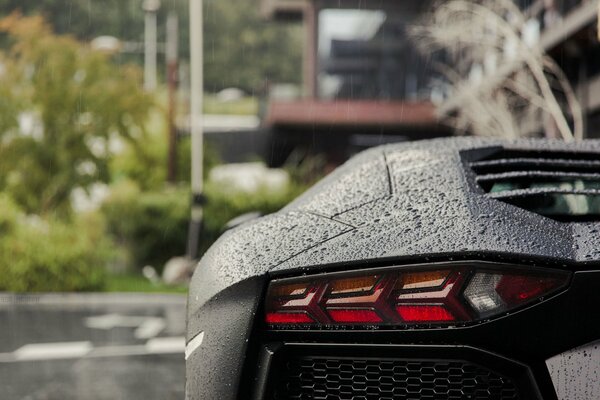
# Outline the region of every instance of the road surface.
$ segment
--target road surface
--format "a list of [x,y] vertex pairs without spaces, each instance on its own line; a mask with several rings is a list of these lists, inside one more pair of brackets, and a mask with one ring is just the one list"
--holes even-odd
[[159,400],[184,399],[184,357],[185,297],[177,295],[135,294],[87,294],[17,296],[0,294],[0,398],[8,400],[137,400]]

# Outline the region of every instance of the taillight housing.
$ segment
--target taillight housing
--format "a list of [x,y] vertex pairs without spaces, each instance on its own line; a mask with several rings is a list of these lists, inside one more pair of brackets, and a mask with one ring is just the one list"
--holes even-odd
[[298,328],[302,329],[352,327],[374,328],[383,327],[443,327],[465,324],[502,315],[555,294],[566,286],[569,280],[569,272],[483,263],[444,263],[433,265],[380,268],[347,273],[334,273],[285,279],[273,280],[267,292],[265,322],[272,329]]

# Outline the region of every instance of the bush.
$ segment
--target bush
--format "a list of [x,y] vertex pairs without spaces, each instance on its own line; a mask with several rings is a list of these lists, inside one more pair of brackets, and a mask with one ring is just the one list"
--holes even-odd
[[[111,161],[111,174],[116,182],[124,180],[130,180],[135,181],[142,191],[160,191],[164,186],[167,175],[167,144],[165,132],[167,128],[161,119],[154,115],[148,124],[149,128],[142,147],[139,143],[126,143],[124,151],[116,155]],[[191,172],[191,137],[183,137],[177,141],[177,182],[189,184]],[[213,166],[220,164],[220,158],[218,150],[209,143],[205,142],[203,160],[205,178]]]
[[255,192],[232,191],[212,183],[207,183],[205,190],[205,194],[207,198],[207,203],[204,210],[204,218],[203,231],[200,243],[200,254],[206,251],[218,238],[222,233],[227,222],[240,215],[251,212],[259,212],[264,215],[278,211],[304,191],[304,187],[291,184],[285,189],[281,190],[270,190],[263,188]]
[[146,265],[152,265],[160,271],[168,259],[185,253],[189,210],[189,195],[187,190],[172,188],[161,191],[141,192],[138,186],[130,181],[124,181],[114,186],[111,194],[102,207],[102,211],[106,218],[108,231],[119,245],[125,250],[127,266],[135,268],[141,268]]
[[89,291],[102,289],[105,282],[105,266],[109,261],[111,256],[110,245],[103,236],[103,226],[97,216],[85,216],[70,224],[54,220],[26,216],[10,201],[5,197],[0,197],[0,231],[2,237],[0,244],[0,290],[18,292],[77,291]]
[[[132,181],[124,181],[114,187],[111,195],[101,208],[106,217],[108,230],[118,244],[126,251],[129,269],[139,269],[146,265],[151,265],[161,272],[167,259],[185,254],[189,219],[190,194],[187,189],[168,188],[161,191],[143,192]],[[204,211],[204,224],[200,244],[200,254],[207,250],[223,231],[225,225],[232,219],[244,213],[257,211],[266,214],[279,210],[299,194],[305,188],[291,185],[284,190],[275,191],[263,190],[252,193],[227,190],[220,186],[209,183],[205,189],[207,201]]]

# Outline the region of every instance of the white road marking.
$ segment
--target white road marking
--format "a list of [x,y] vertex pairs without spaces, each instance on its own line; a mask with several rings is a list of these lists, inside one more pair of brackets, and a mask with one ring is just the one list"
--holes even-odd
[[149,353],[156,354],[166,354],[179,353],[184,354],[185,350],[185,337],[165,337],[163,338],[154,338],[149,340],[146,344],[146,348]]
[[166,328],[166,324],[164,318],[155,317],[145,319],[139,327],[135,330],[134,335],[136,339],[149,339],[154,337],[158,335],[162,331]]
[[85,324],[87,327],[95,329],[108,330],[118,327],[123,327],[136,328],[134,335],[136,339],[149,339],[156,336],[166,328],[166,323],[163,317],[128,316],[117,314],[106,314],[87,318],[85,318]]
[[14,352],[15,360],[20,361],[51,360],[52,359],[62,359],[81,358],[88,354],[92,349],[92,344],[88,341],[81,342],[49,343],[34,344],[30,344],[23,346]]
[[185,359],[187,360],[192,354],[194,352],[201,346],[204,338],[204,332],[201,332],[188,342],[185,348]]
[[105,346],[94,348],[92,343],[88,341],[82,342],[45,343],[25,345],[11,353],[0,353],[0,364],[4,363],[19,362],[53,360],[61,360],[87,358],[96,358],[119,357],[151,355],[179,354],[184,355],[185,351],[185,339],[182,335],[181,337],[171,337],[155,338],[148,340],[145,344],[116,346]]

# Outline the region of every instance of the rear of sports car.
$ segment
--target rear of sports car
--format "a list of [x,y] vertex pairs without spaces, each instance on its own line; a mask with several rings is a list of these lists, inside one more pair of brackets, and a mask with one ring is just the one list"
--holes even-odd
[[595,400],[600,399],[600,142],[570,144],[541,141],[505,142],[465,138],[396,145],[373,149],[354,158],[284,210],[226,233],[202,260],[193,278],[188,307],[187,382],[187,399],[318,400],[360,400],[509,399]]

